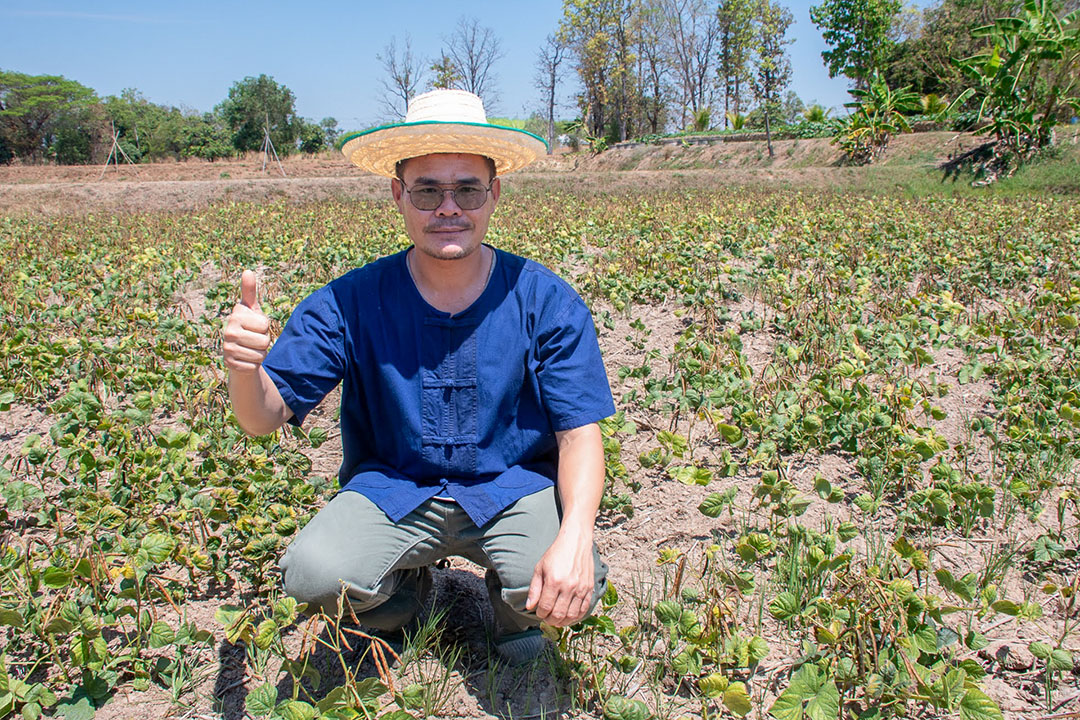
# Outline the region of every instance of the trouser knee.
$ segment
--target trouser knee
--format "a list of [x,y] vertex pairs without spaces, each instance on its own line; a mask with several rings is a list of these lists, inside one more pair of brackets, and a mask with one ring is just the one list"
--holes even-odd
[[351,605],[353,613],[362,613],[377,606],[386,600],[389,594],[380,593],[381,587],[364,583],[362,579],[353,577],[356,568],[344,566],[341,562],[323,552],[306,550],[302,543],[294,543],[287,550],[280,563],[283,574],[285,592],[299,602],[306,603],[310,613],[321,612],[332,617],[342,614],[347,618],[350,614],[346,604]]

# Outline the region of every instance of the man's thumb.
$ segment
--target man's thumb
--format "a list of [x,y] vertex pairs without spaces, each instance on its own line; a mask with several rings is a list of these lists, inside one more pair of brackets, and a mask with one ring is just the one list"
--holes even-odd
[[241,280],[241,304],[252,309],[256,308],[258,302],[257,295],[256,274],[250,270],[245,270],[242,275]]

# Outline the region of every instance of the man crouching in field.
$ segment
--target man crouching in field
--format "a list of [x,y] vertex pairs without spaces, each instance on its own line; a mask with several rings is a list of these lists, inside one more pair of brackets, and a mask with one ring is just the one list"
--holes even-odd
[[254,273],[243,273],[241,302],[226,321],[224,349],[231,401],[240,425],[253,436],[273,432],[287,422],[297,424],[341,382],[342,490],[300,532],[281,560],[286,592],[313,607],[335,615],[342,589],[361,623],[387,633],[397,633],[416,616],[430,583],[429,565],[452,554],[484,565],[496,622],[495,647],[508,662],[528,662],[544,648],[539,622],[562,627],[585,618],[605,591],[607,568],[597,554],[592,532],[603,486],[604,460],[598,421],[615,412],[589,310],[569,285],[538,264],[482,243],[501,190],[497,173],[520,169],[545,151],[543,141],[526,132],[487,124],[480,98],[462,91],[440,90],[413,99],[404,122],[352,136],[342,150],[355,165],[391,178],[391,191],[412,242],[411,248],[347,273],[300,302],[272,349],[266,317],[258,310]]

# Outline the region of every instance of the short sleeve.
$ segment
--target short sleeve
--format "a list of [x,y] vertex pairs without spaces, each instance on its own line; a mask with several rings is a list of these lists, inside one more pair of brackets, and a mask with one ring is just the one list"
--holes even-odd
[[615,408],[602,359],[591,314],[582,300],[575,295],[569,305],[549,327],[542,328],[537,337],[537,377],[542,401],[554,431],[565,431],[598,421],[614,414]]
[[304,419],[342,379],[345,371],[344,324],[331,290],[328,285],[311,294],[296,307],[280,336],[271,348],[262,365],[278,389],[284,401],[295,415],[289,421],[299,426]]

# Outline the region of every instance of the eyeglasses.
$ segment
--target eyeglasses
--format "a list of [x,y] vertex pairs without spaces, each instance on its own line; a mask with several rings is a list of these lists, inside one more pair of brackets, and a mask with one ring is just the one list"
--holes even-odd
[[435,210],[443,204],[446,192],[450,192],[456,204],[463,210],[474,210],[479,208],[485,203],[490,186],[485,186],[473,184],[455,185],[451,184],[433,184],[415,185],[410,189],[402,183],[414,207],[423,211],[430,211]]

